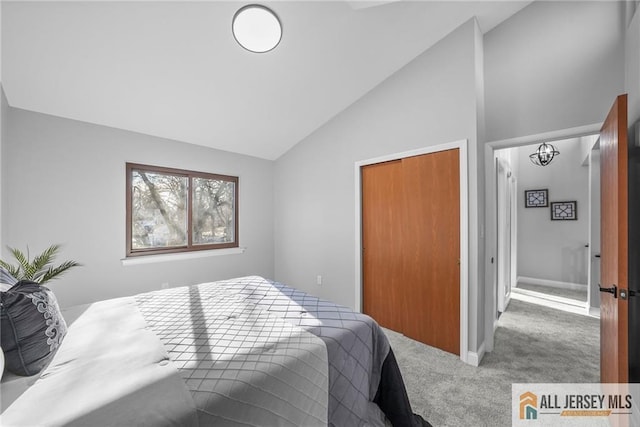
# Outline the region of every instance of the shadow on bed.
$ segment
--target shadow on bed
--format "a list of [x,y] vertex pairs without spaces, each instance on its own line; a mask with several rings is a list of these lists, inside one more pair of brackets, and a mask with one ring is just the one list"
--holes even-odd
[[[399,367],[387,339],[379,325],[370,317],[274,281],[255,276],[217,282],[216,286],[239,295],[244,299],[305,329],[322,339],[326,343],[329,360],[329,424],[338,426],[345,425],[359,425],[367,411],[370,418],[364,422],[375,420],[376,416],[370,413],[372,408],[362,408],[364,404],[374,403],[394,426],[431,426],[421,416],[413,413]],[[368,378],[368,389],[361,384],[363,375]]]

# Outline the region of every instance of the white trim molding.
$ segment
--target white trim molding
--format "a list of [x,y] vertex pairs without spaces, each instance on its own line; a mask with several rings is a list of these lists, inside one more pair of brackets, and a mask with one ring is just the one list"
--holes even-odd
[[588,285],[586,284],[575,283],[552,280],[536,278],[524,276],[518,276],[517,281],[516,288],[518,283],[526,283],[528,284],[545,286],[562,289],[574,290],[583,291],[587,291]]
[[590,135],[599,134],[602,124],[603,123],[595,123],[587,125],[572,128],[555,131],[546,132],[538,134],[495,141],[486,144],[493,149],[509,148],[534,144],[542,140],[549,141],[549,142]]
[[478,353],[470,351],[468,353],[468,358],[467,363],[473,366],[478,367],[480,364],[485,353],[485,347],[484,342],[483,342],[477,352]]
[[362,202],[361,185],[361,168],[368,165],[401,159],[426,154],[455,149],[459,149],[460,191],[460,358],[463,362],[474,364],[469,361],[473,358],[468,349],[469,321],[469,291],[468,287],[469,279],[469,201],[468,168],[468,141],[465,139],[456,141],[388,155],[355,162],[354,168],[355,198],[355,308],[356,312],[362,312],[362,223],[361,200]]

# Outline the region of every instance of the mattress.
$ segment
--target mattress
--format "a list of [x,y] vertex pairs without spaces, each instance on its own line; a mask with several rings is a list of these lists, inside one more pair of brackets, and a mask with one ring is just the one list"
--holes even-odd
[[331,425],[340,426],[385,426],[385,416],[397,425],[429,425],[411,411],[400,373],[384,333],[371,318],[279,283],[256,276],[152,292],[73,308],[64,314],[70,324],[67,335],[48,368],[0,417],[1,425],[75,425],[110,426],[133,425],[166,426],[302,426]]

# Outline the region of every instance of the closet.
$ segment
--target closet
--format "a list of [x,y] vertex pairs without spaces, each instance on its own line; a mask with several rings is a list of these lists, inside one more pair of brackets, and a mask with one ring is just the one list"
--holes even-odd
[[460,354],[460,190],[459,149],[453,149],[374,164],[361,167],[362,209],[363,311],[372,317],[382,326],[401,333],[411,338],[455,354]]

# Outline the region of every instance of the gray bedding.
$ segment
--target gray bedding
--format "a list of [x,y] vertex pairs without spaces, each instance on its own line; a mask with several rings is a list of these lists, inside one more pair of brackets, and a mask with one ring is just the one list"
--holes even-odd
[[[168,350],[172,360],[176,363],[199,408],[206,405],[212,383],[206,383],[201,380],[212,374],[205,364],[210,358],[219,359],[226,349],[220,344],[219,337],[226,341],[231,325],[239,326],[238,317],[244,313],[254,316],[266,316],[260,325],[269,324],[276,334],[298,327],[321,339],[327,347],[329,380],[328,424],[338,426],[384,426],[384,415],[373,401],[379,384],[381,368],[389,350],[387,338],[375,322],[369,317],[287,286],[255,275],[231,280],[207,283],[185,288],[143,294],[136,297],[142,314]],[[246,342],[259,347],[264,333],[252,333],[253,327],[237,330]],[[199,329],[194,333],[207,338],[198,345],[184,335],[190,336],[193,327]],[[200,418],[221,421],[211,410],[200,409]],[[235,422],[233,411],[223,416],[226,422]],[[299,401],[293,402],[297,408],[308,404],[301,395]],[[315,418],[296,425],[312,425]],[[262,425],[275,425],[262,418]],[[198,360],[198,354],[212,354]],[[234,355],[234,363],[243,355]],[[253,403],[260,403],[259,393]],[[241,416],[245,418],[248,411],[243,411]],[[234,400],[233,396],[227,398],[230,403]],[[216,406],[230,409],[232,406]],[[259,358],[259,353],[252,356]]]
[[327,348],[329,363],[329,424],[337,426],[384,426],[384,416],[378,406],[373,402],[379,385],[382,367],[389,350],[388,340],[381,329],[374,320],[367,316],[276,282],[255,276],[198,285],[200,288],[214,289],[218,292],[234,295],[246,304],[253,304],[260,308],[310,332],[324,341]]
[[134,297],[105,301],[70,309],[64,316],[74,312],[68,334],[54,359],[39,379],[0,416],[3,425],[137,425],[162,426],[203,425],[254,426],[385,426],[385,417],[378,403],[397,425],[424,425],[412,413],[400,374],[384,333],[371,318],[289,287],[257,276],[241,278],[141,294]]
[[133,298],[119,298],[88,305],[73,307],[63,312],[69,326],[67,334],[49,366],[43,372],[38,379],[18,396],[0,416],[0,425],[8,427],[61,426],[87,427],[122,426],[174,427],[198,427],[194,402],[177,370],[169,361],[169,356],[161,343],[152,331],[148,330]]
[[138,307],[146,322],[163,344],[171,360],[180,373],[196,404],[199,426],[327,426],[327,353],[323,342],[314,335],[264,310],[213,284],[207,284],[136,295]]

